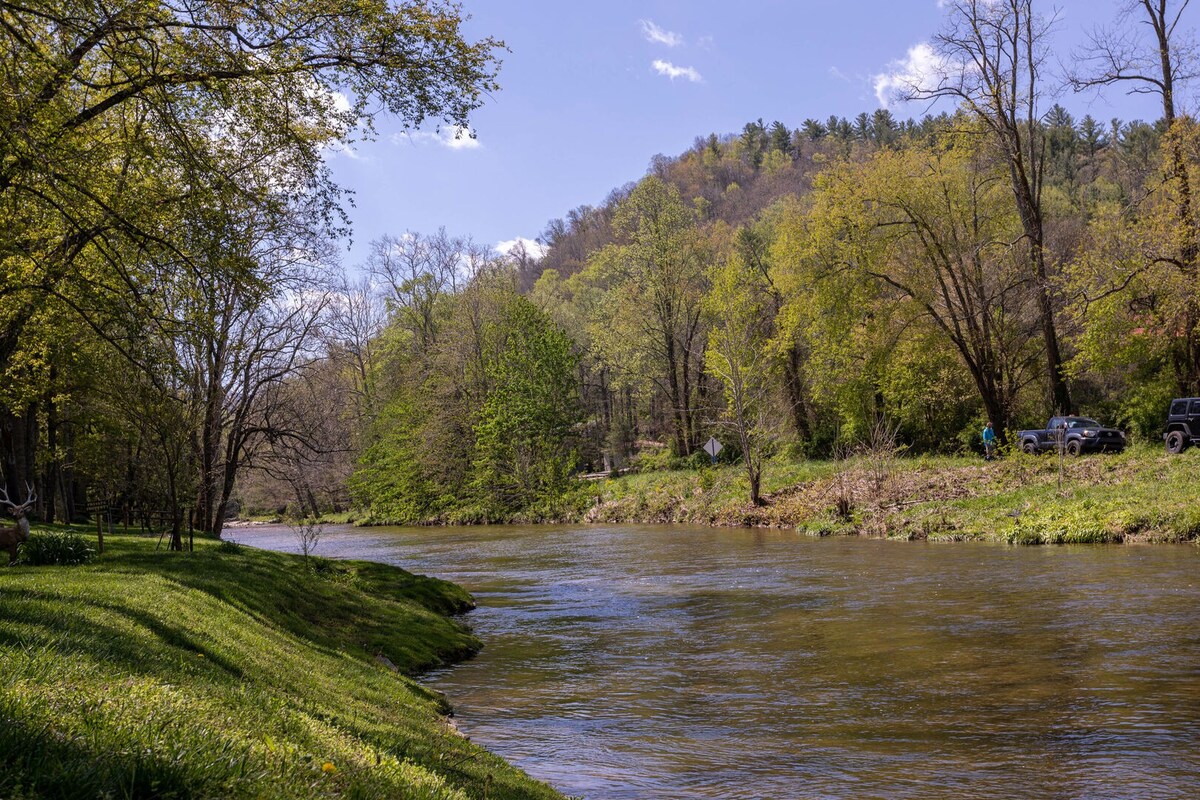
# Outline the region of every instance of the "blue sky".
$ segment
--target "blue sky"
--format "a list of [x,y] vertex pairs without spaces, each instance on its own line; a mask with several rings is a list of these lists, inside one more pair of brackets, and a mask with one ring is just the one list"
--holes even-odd
[[[431,129],[406,135],[388,119],[380,121],[378,138],[329,159],[336,181],[355,192],[354,243],[342,258],[351,267],[364,261],[370,241],[386,233],[446,231],[489,244],[539,236],[547,221],[581,204],[600,204],[611,189],[643,176],[654,154],[678,155],[700,135],[735,133],[750,119],[779,120],[795,129],[806,117],[852,116],[881,107],[875,88],[880,76],[905,69],[905,62],[941,25],[944,12],[937,0],[841,0],[712,2],[708,0],[612,1],[522,0],[518,2],[464,0],[469,37],[493,35],[509,45],[500,75],[501,89],[473,117],[477,140],[457,140]],[[1119,4],[1113,0],[1062,0],[1038,3],[1043,14],[1057,11],[1056,52],[1065,59],[1086,31],[1112,21]],[[1159,114],[1154,97],[1129,97],[1112,88],[1102,96],[1064,93],[1057,100],[1078,116],[1154,120]],[[897,118],[921,116],[925,107],[904,108],[890,105]]]

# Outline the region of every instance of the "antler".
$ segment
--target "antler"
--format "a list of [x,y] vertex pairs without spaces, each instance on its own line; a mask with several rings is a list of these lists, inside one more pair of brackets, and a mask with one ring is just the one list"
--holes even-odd
[[27,500],[23,503],[21,507],[24,510],[30,510],[36,502],[37,498],[33,484],[27,481],[26,480],[25,485],[27,493]]
[[25,483],[27,494],[27,500],[20,504],[16,504],[11,501],[7,492],[6,487],[0,481],[0,501],[9,508],[10,513],[15,514],[29,510],[34,504],[37,498],[32,485],[28,482]]

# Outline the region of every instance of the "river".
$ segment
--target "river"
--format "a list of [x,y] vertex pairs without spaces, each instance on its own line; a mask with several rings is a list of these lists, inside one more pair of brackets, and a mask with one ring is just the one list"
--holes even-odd
[[[449,696],[464,734],[569,795],[604,798],[1200,798],[1200,548],[1191,545],[1038,547],[808,538],[790,532],[657,526],[521,527],[327,529],[317,549],[318,555],[381,561],[463,584],[480,604],[467,618],[486,645],[477,658],[423,679]],[[237,541],[274,549],[299,550],[288,530],[233,531]]]

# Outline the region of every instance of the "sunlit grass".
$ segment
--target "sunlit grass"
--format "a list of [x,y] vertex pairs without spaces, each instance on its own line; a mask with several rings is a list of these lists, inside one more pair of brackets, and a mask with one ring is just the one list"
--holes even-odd
[[[748,482],[740,466],[652,472],[618,477],[598,484],[599,497],[587,514],[590,521],[628,521],[795,527],[818,534],[847,533],[919,539],[984,539],[1023,543],[1147,541],[1191,541],[1200,538],[1200,488],[1195,478],[1200,462],[1200,449],[1171,456],[1159,446],[1139,445],[1117,455],[1100,454],[1064,459],[1015,453],[989,463],[970,456],[899,457],[888,463],[881,481],[866,460],[767,462],[763,477],[764,506],[754,507],[748,503]],[[835,510],[838,494],[849,497],[850,518],[840,517]]]
[[458,736],[443,720],[444,701],[376,658],[381,655],[408,674],[472,653],[480,644],[449,613],[467,608],[470,598],[458,587],[377,564],[338,562],[313,571],[297,557],[197,541],[195,554],[154,551],[154,540],[112,535],[96,562],[78,567],[19,567],[0,571],[0,748],[6,759],[0,774],[0,798],[182,797],[197,798],[381,798],[554,797],[559,796]]

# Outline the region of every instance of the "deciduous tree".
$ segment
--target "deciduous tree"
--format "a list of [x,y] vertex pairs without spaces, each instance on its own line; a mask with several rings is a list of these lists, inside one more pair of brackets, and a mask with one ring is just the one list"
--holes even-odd
[[1032,0],[949,0],[946,25],[933,39],[939,62],[932,75],[921,76],[906,89],[908,99],[950,98],[981,121],[1006,162],[1011,191],[1021,223],[1028,259],[1029,277],[1035,293],[1042,334],[1050,406],[1065,411],[1072,408],[1056,322],[1055,287],[1047,261],[1045,223],[1042,202],[1046,161],[1045,127],[1041,118],[1042,82],[1050,22],[1035,12]]

